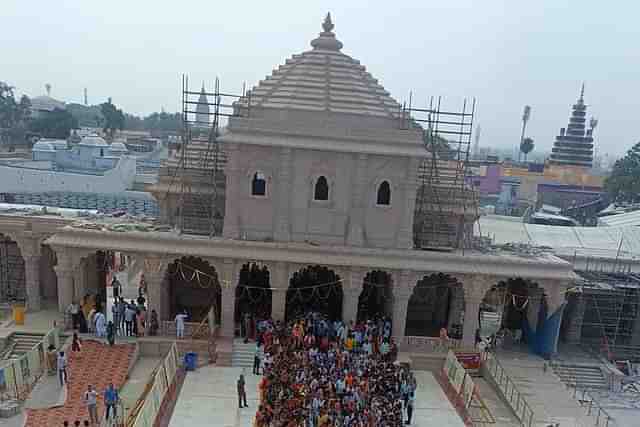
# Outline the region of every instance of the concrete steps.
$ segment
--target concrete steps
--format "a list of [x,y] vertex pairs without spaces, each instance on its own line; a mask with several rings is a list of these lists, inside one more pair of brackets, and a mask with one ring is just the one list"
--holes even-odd
[[609,388],[607,380],[598,365],[588,364],[574,364],[563,363],[559,364],[554,364],[553,367],[554,371],[565,384],[573,386],[577,383],[578,387],[582,388],[600,390],[606,390]]
[[43,334],[18,332],[11,335],[8,345],[11,347],[11,351],[5,355],[4,359],[16,359],[20,357],[26,353],[39,343],[43,339],[44,335]]
[[233,345],[233,351],[231,359],[231,367],[241,367],[252,368],[253,364],[256,346],[255,342],[244,343],[243,340],[234,340]]

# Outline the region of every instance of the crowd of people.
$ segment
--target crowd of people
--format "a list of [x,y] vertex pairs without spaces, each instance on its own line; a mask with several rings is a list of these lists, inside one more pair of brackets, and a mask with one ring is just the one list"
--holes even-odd
[[[330,426],[351,427],[396,427],[405,423],[410,424],[414,405],[416,382],[411,370],[396,363],[397,347],[391,336],[391,320],[381,318],[362,322],[346,324],[340,321],[330,321],[318,313],[310,313],[287,324],[262,321],[257,326],[254,373],[264,373],[259,385],[260,400],[255,419],[255,427],[326,427]],[[244,405],[239,379],[238,385],[239,407]]]

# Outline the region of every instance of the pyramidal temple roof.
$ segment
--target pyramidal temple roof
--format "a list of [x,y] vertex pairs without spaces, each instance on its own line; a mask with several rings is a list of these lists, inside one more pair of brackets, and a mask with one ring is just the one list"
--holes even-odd
[[360,62],[341,52],[343,46],[332,31],[334,26],[328,13],[322,26],[323,30],[316,39],[311,41],[312,49],[301,54],[294,55],[269,76],[250,91],[250,101],[246,99],[240,103],[250,102],[250,108],[259,107],[266,108],[354,114],[386,118],[399,118],[401,107],[367,70]]

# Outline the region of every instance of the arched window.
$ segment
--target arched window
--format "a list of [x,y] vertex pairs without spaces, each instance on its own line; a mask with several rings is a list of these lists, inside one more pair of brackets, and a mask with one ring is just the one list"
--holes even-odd
[[377,194],[377,205],[390,205],[391,191],[388,181],[383,181],[379,186]]
[[251,194],[254,196],[266,196],[266,180],[264,174],[260,172],[256,172],[253,177],[251,184]]
[[327,180],[324,176],[320,176],[317,180],[315,185],[314,196],[314,200],[320,201],[324,201],[328,200],[329,188]]

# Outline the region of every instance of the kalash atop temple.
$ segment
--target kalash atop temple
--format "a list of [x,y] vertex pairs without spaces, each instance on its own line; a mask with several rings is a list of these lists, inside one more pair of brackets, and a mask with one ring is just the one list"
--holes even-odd
[[[451,192],[446,180],[423,184],[434,156],[425,147],[423,130],[360,62],[345,53],[328,16],[318,37],[311,41],[311,49],[292,56],[233,104],[233,113],[217,138],[216,170],[201,165],[211,154],[210,140],[196,137],[164,165],[159,182],[148,188],[159,203],[161,214],[155,223],[102,217],[80,219],[41,213],[12,212],[0,215],[0,228],[4,241],[2,262],[10,266],[11,292],[4,291],[0,297],[25,299],[28,312],[44,309],[51,300],[61,313],[88,294],[98,295],[106,308],[112,277],[126,271],[131,284],[144,278],[149,309],[157,311],[164,332],[179,311],[187,310],[192,329],[207,319],[211,334],[217,334],[217,363],[230,363],[242,314],[286,319],[308,309],[348,321],[381,314],[392,319],[394,336],[402,349],[420,351],[420,338],[437,336],[442,327],[463,344],[473,346],[482,303],[498,292],[515,288],[528,302],[524,315],[541,353],[555,352],[566,291],[575,279],[571,264],[549,254],[474,250],[465,236],[478,217],[473,191],[463,185]],[[215,180],[216,194],[211,197],[209,179]],[[207,115],[204,108],[197,108],[199,116]],[[424,234],[425,223],[432,232]]]

